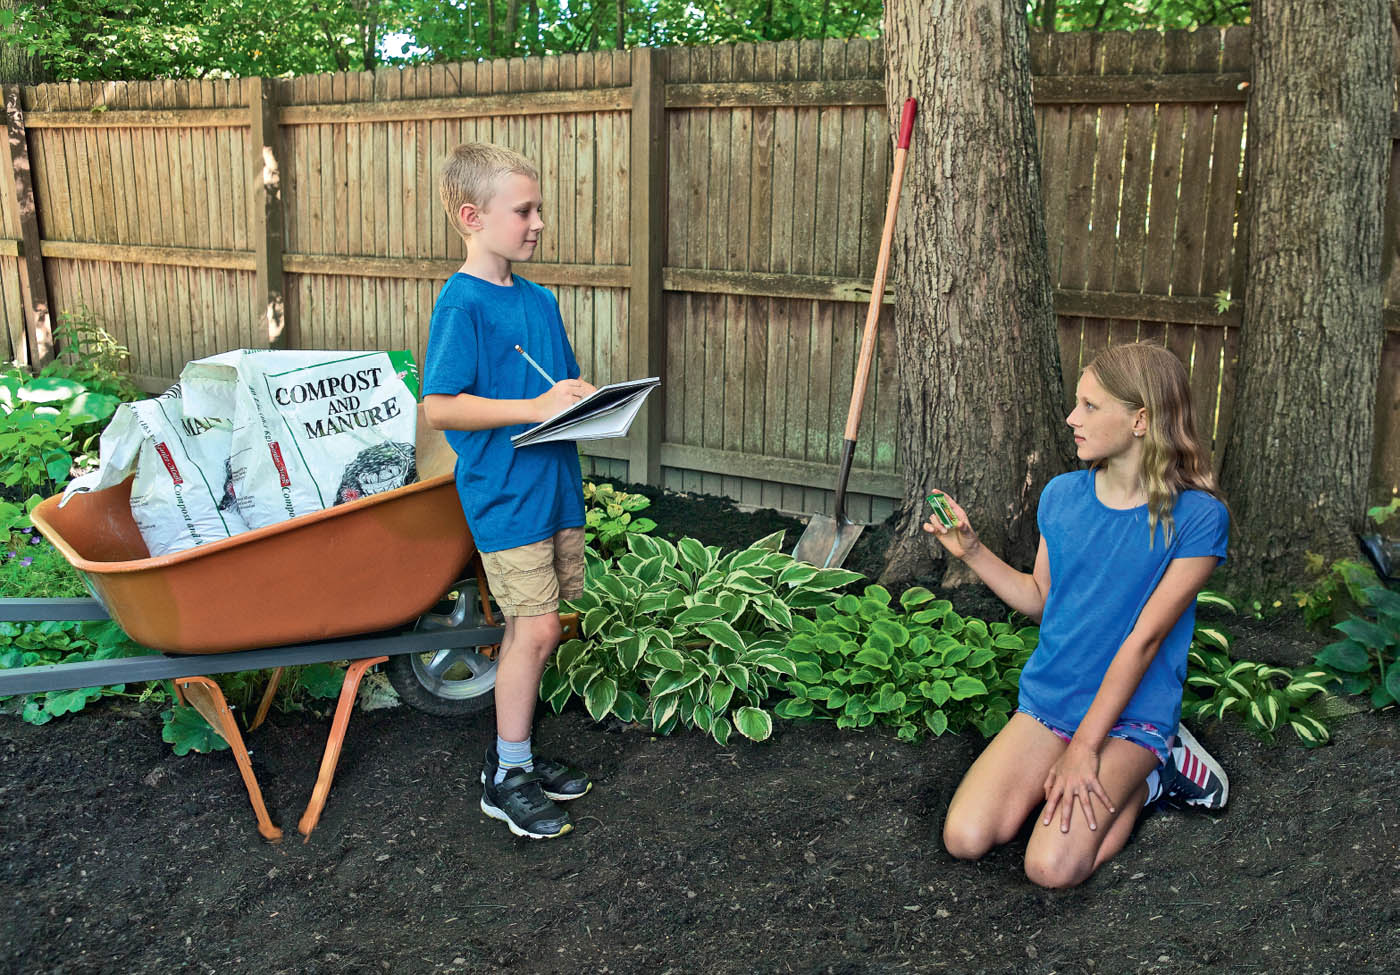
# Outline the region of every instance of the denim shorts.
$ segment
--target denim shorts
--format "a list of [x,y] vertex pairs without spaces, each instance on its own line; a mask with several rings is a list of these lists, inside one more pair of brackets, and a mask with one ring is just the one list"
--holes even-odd
[[[1108,737],[1121,739],[1137,745],[1149,751],[1157,758],[1158,764],[1163,766],[1167,763],[1171,743],[1158,727],[1146,722],[1120,721],[1108,732]],[[1049,721],[1025,707],[1020,705],[1017,710],[1037,721],[1067,743],[1072,739],[1073,729],[1065,729]]]

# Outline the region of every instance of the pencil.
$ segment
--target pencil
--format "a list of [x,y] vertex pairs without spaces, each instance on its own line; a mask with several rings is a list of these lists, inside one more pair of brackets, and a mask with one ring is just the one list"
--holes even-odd
[[555,385],[555,380],[527,353],[518,344],[513,347],[551,386]]

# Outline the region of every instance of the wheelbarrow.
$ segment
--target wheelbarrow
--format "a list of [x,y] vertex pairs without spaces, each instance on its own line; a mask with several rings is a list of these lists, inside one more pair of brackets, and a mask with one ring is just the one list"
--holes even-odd
[[[113,619],[132,640],[162,654],[0,671],[0,696],[163,679],[172,679],[179,700],[196,708],[230,747],[249,794],[261,836],[276,843],[283,833],[269,818],[238,727],[212,674],[267,668],[275,670],[249,731],[264,719],[283,667],[349,659],[317,781],[297,829],[308,839],[326,802],[360,681],[369,667],[383,663],[391,683],[406,703],[434,714],[461,714],[487,707],[493,700],[496,649],[503,633],[494,615],[451,474],[454,456],[442,435],[423,422],[420,410],[417,462],[422,481],[174,554],[151,558],[129,513],[130,482],[72,499],[60,509],[57,496],[44,501],[31,512],[31,521],[85,579],[93,599],[0,599],[0,621]],[[576,617],[565,617],[566,633],[576,626]]]

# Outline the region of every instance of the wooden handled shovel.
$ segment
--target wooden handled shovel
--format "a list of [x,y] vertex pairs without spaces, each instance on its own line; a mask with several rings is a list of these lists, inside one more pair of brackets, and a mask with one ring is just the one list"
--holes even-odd
[[792,553],[794,558],[821,567],[839,566],[845,559],[865,526],[850,521],[845,511],[845,497],[876,340],[897,210],[916,109],[916,100],[908,97],[903,107],[900,130],[893,161],[892,177],[870,300],[844,435],[844,441],[836,486],[834,518],[818,514],[811,518]]

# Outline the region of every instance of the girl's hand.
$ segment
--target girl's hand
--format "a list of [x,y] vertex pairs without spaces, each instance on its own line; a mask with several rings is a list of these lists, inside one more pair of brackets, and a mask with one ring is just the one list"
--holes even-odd
[[1117,811],[1098,779],[1099,756],[1096,751],[1072,741],[1047,775],[1044,786],[1046,802],[1043,818],[1044,826],[1051,823],[1057,808],[1060,812],[1060,828],[1062,833],[1068,833],[1076,805],[1082,811],[1090,830],[1098,829],[1092,797],[1097,797],[1109,814]]
[[980,546],[980,541],[971,526],[966,513],[951,496],[944,492],[938,491],[947,501],[957,520],[955,528],[944,527],[935,514],[930,513],[927,521],[922,526],[923,530],[934,535],[951,556],[966,561]]
[[568,379],[556,383],[552,388],[534,399],[537,409],[537,420],[542,421],[559,413],[595,391],[594,386],[580,379]]

